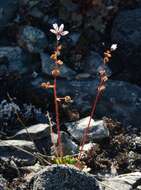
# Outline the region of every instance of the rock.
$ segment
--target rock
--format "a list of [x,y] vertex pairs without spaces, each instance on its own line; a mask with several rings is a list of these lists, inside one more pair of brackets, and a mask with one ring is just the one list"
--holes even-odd
[[80,32],[74,32],[70,34],[69,37],[70,42],[68,43],[71,44],[72,46],[76,46],[76,45],[78,42],[80,38],[80,34],[81,36]]
[[99,74],[99,70],[102,68],[105,69],[105,70],[107,74],[107,76],[110,76],[111,75],[111,71],[108,66],[103,63],[103,59],[98,53],[94,52],[90,52],[90,53],[87,57],[85,63],[86,61],[85,65],[84,72],[91,74],[92,77],[94,77]]
[[52,5],[57,3],[57,1],[55,0],[43,0],[43,6],[47,7],[45,8],[50,8]]
[[112,41],[113,41],[121,45],[126,49],[123,50],[125,55],[129,55],[127,54],[130,53],[130,51],[132,51],[137,48],[140,48],[141,42],[140,36],[141,34],[141,19],[140,21],[141,14],[141,10],[139,7],[138,9],[126,10],[120,12],[116,17],[114,22],[111,37],[112,35]]
[[14,148],[14,145],[16,147],[17,145],[20,149],[21,148],[28,151],[34,151],[35,149],[35,147],[33,143],[34,142],[22,140],[2,140],[1,142],[0,140],[0,145],[1,151],[5,146],[5,150],[10,148]]
[[[15,140],[16,139],[31,140],[29,136],[29,135],[31,136],[33,140],[41,139],[50,135],[50,128],[48,124],[35,124],[37,125],[33,125],[29,127],[28,126],[26,131],[26,129],[23,129],[16,133],[14,136]],[[27,132],[28,130],[28,134]]]
[[71,0],[60,0],[62,6],[63,4],[64,7],[67,11],[72,12],[78,11],[79,7],[78,3],[71,2],[73,1]]
[[30,11],[30,15],[35,18],[38,19],[42,19],[44,15],[41,11],[39,11],[41,10],[36,7],[32,7],[34,8]]
[[39,53],[43,51],[43,50],[47,45],[47,39],[44,32],[39,29],[35,27],[29,26],[25,26],[21,31],[19,35],[19,45],[22,47],[26,48],[29,52],[34,53]]
[[18,160],[21,164],[26,165],[32,165],[35,161],[35,157],[30,153],[33,153],[35,151],[35,147],[33,143],[31,141],[19,140],[1,140],[0,143],[0,158],[5,158],[5,159],[13,157]]
[[22,168],[29,170],[28,171],[35,173],[34,174],[40,171],[42,171],[40,170],[44,168],[45,167],[38,162],[36,163],[35,164],[31,166],[26,166]]
[[93,149],[94,149],[97,144],[93,143],[87,143],[89,144],[84,144],[83,149],[84,153],[88,153]]
[[[109,137],[109,131],[107,127],[106,128],[106,123],[102,120],[96,121],[95,122],[92,118],[91,123],[88,135],[88,140],[86,141],[93,141],[100,140],[104,138]],[[81,141],[85,130],[88,126],[89,121],[90,117],[85,117],[87,118],[84,118],[80,120],[75,122],[65,123],[65,127],[66,126],[68,131],[74,139],[75,139],[80,142]]]
[[[135,152],[139,153],[140,155],[141,151],[141,137],[139,136],[134,135],[130,135],[130,137],[129,135],[127,139],[130,144],[132,144],[132,150]],[[130,127],[130,132],[132,130]]]
[[85,173],[70,167],[62,165],[58,166],[57,165],[53,165],[49,167],[47,167],[45,168],[36,174],[32,179],[30,185],[30,189],[35,190],[39,189],[50,190],[63,190],[68,189],[79,190],[83,189],[84,190],[100,190],[100,188],[96,181],[94,176]]
[[[51,73],[55,66],[55,64],[51,59],[49,55],[44,53],[41,53],[41,57],[42,71],[44,74],[51,75]],[[75,71],[74,71],[65,65],[65,62],[60,68],[60,77],[66,78],[68,79],[72,79],[75,75],[76,74]]]
[[110,178],[102,183],[105,184],[104,188],[105,190],[109,190],[111,187],[111,189],[124,190],[122,189],[127,190],[131,190],[135,189],[138,190],[138,186],[140,186],[141,174],[140,172],[136,172],[132,173],[120,175],[112,178]]
[[[95,117],[96,117],[100,118],[104,116],[112,118],[113,120],[117,120],[121,122],[122,123],[124,127],[126,127],[130,125],[135,128],[139,129],[141,125],[140,126],[141,121],[140,117],[141,109],[141,88],[135,85],[130,84],[126,82],[120,81],[115,81],[109,80],[106,85],[106,89],[97,105]],[[75,109],[79,111],[79,113],[84,115],[85,114],[90,113],[91,109],[92,103],[94,100],[96,95],[96,91],[98,83],[98,80],[84,80],[76,81],[78,80],[69,81],[61,80],[57,82],[58,96],[62,97],[70,95],[74,102],[73,105]],[[40,100],[42,96],[42,101],[46,100],[46,96],[48,96],[48,98],[52,95],[52,91],[50,90],[41,89],[40,85],[41,83],[46,81],[47,80],[40,77],[31,82],[33,90],[34,88],[34,92],[37,96],[39,92],[39,94]]]
[[83,22],[83,18],[82,14],[75,12],[74,11],[71,15],[71,19],[70,17],[69,21],[72,22],[74,30],[75,29],[77,28],[77,29],[82,26]]
[[6,185],[7,181],[0,175],[0,190],[2,190],[6,189]]
[[[78,145],[74,142],[73,142],[67,133],[62,131],[61,134],[61,141],[63,149],[63,155],[73,155],[78,153]],[[57,142],[58,136],[57,134],[54,134],[54,142],[57,146]],[[54,151],[54,147],[52,147],[52,154],[56,153]]]
[[4,178],[5,179],[9,181],[11,181],[15,178],[19,177],[20,173],[18,168],[15,162],[14,163],[14,159],[10,158],[12,159],[6,159],[2,158],[2,160],[0,157],[0,171],[2,172],[0,172]]
[[17,47],[0,47],[0,76],[6,75],[6,74],[8,75],[12,73],[14,73],[23,74],[27,72],[28,70],[26,63],[28,61],[27,57],[28,58],[24,52],[23,52],[21,48]]
[[141,18],[140,20],[141,14],[141,8],[136,8],[138,9],[125,10],[121,11],[116,17],[114,22],[112,31],[111,36],[113,42],[118,44],[118,48],[115,54],[115,63],[113,63],[113,70],[115,70],[116,78],[120,80],[124,80],[133,83],[141,85],[140,74],[141,76],[141,66],[140,68],[141,52],[140,48],[141,46],[141,37],[140,39],[141,33]]
[[0,31],[1,31],[13,20],[17,13],[18,7],[18,0],[13,0],[15,1],[11,0],[7,0],[5,1],[1,0],[0,3]]
[[137,137],[133,140],[135,140],[136,149],[141,152],[141,137]]

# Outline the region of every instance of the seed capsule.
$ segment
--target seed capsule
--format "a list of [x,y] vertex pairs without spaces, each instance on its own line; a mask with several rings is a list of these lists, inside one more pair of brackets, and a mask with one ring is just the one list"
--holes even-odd
[[57,77],[61,74],[60,73],[59,69],[54,69],[52,72],[53,77]]
[[54,53],[51,55],[51,59],[55,61],[57,60],[57,55],[58,54]]
[[69,96],[65,96],[65,98],[64,99],[66,103],[71,103],[72,101],[71,97]]
[[58,60],[57,59],[56,64],[61,65],[64,63],[60,60]]

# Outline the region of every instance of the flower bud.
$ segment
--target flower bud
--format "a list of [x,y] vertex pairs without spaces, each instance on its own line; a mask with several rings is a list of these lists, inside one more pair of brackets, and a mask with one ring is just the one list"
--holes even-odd
[[54,69],[52,72],[53,77],[57,77],[61,74],[60,73],[59,69]]
[[71,103],[72,101],[71,97],[69,96],[65,96],[65,98],[64,99],[66,103]]
[[55,61],[57,60],[57,54],[55,53],[53,53],[50,58]]
[[98,87],[98,91],[100,91],[100,92],[104,91],[106,87],[103,85]]
[[54,86],[49,83],[51,82],[45,82],[47,83],[43,83],[42,82],[41,87],[47,89],[48,88],[52,88]]
[[57,59],[56,64],[61,65],[64,63],[60,60],[58,60]]

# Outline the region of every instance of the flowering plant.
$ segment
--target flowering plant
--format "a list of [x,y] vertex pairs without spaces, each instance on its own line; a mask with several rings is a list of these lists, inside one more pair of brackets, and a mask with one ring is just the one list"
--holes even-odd
[[[105,89],[105,86],[107,79],[108,81],[108,77],[104,68],[106,67],[101,67],[99,70],[100,82],[97,88],[97,94],[93,104],[91,113],[87,128],[85,129],[82,140],[80,146],[80,151],[77,159],[71,158],[73,157],[69,157],[69,159],[63,156],[63,149],[61,141],[60,125],[59,114],[59,107],[58,102],[64,101],[67,103],[71,102],[72,101],[70,96],[62,97],[61,98],[57,96],[57,78],[60,74],[60,68],[63,64],[63,61],[58,58],[59,54],[60,55],[62,48],[62,44],[61,46],[60,41],[61,37],[66,35],[70,32],[67,31],[64,31],[64,24],[61,24],[59,27],[57,23],[53,24],[53,29],[50,29],[50,33],[51,31],[56,37],[56,48],[54,52],[52,53],[51,58],[54,62],[55,63],[54,68],[52,71],[52,75],[54,78],[54,83],[52,84],[49,83],[51,82],[42,83],[42,87],[47,88],[52,88],[54,92],[54,101],[56,117],[56,123],[58,138],[58,145],[59,146],[55,147],[56,145],[53,143],[53,139],[52,141],[57,157],[53,160],[55,163],[66,163],[68,164],[73,162],[74,161],[76,162],[74,163],[80,167],[78,168],[85,166],[81,162],[82,155],[84,146],[86,141],[87,141],[87,137],[89,130],[92,118],[96,109],[96,106],[100,97],[100,96]],[[103,64],[107,64],[112,56],[112,52],[116,50],[117,46],[117,44],[113,44],[110,48],[104,52]],[[52,140],[53,138],[53,130],[51,126],[51,132]]]
[[[66,31],[64,31],[64,24],[61,24],[59,27],[57,23],[53,24],[53,29],[50,29],[50,30],[54,35],[55,33],[56,39],[56,48],[54,52],[52,53],[51,58],[54,62],[55,63],[54,68],[52,71],[52,75],[54,78],[54,83],[52,84],[49,83],[51,82],[43,83],[42,82],[42,87],[47,88],[53,88],[54,94],[54,101],[56,117],[56,123],[58,138],[58,147],[56,148],[52,140],[52,142],[54,147],[56,151],[55,151],[57,156],[63,156],[63,149],[61,141],[60,121],[59,118],[59,107],[58,102],[62,101],[66,101],[64,102],[69,103],[71,101],[71,97],[70,96],[62,97],[58,97],[57,94],[57,78],[60,74],[60,66],[62,66],[64,62],[57,57],[60,55],[62,49],[62,45],[58,43],[60,42],[58,41],[62,38],[61,37],[66,35],[70,32]],[[52,136],[53,138],[53,130],[51,127]]]

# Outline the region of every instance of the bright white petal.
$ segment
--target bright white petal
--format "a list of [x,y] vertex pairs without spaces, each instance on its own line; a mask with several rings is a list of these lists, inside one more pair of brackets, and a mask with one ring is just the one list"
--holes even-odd
[[64,28],[64,24],[61,24],[59,28],[59,31],[60,33],[63,32]]
[[64,31],[60,33],[62,34],[60,35],[64,36],[68,34],[70,32],[66,31]]
[[57,40],[59,41],[61,37],[61,35],[57,35]]
[[50,29],[50,33],[51,32],[55,34],[57,33],[56,30],[52,29]]
[[111,49],[111,51],[115,51],[117,48],[117,44],[112,44]]
[[53,27],[57,32],[59,28],[58,29],[58,24],[56,22],[54,25],[53,23]]

